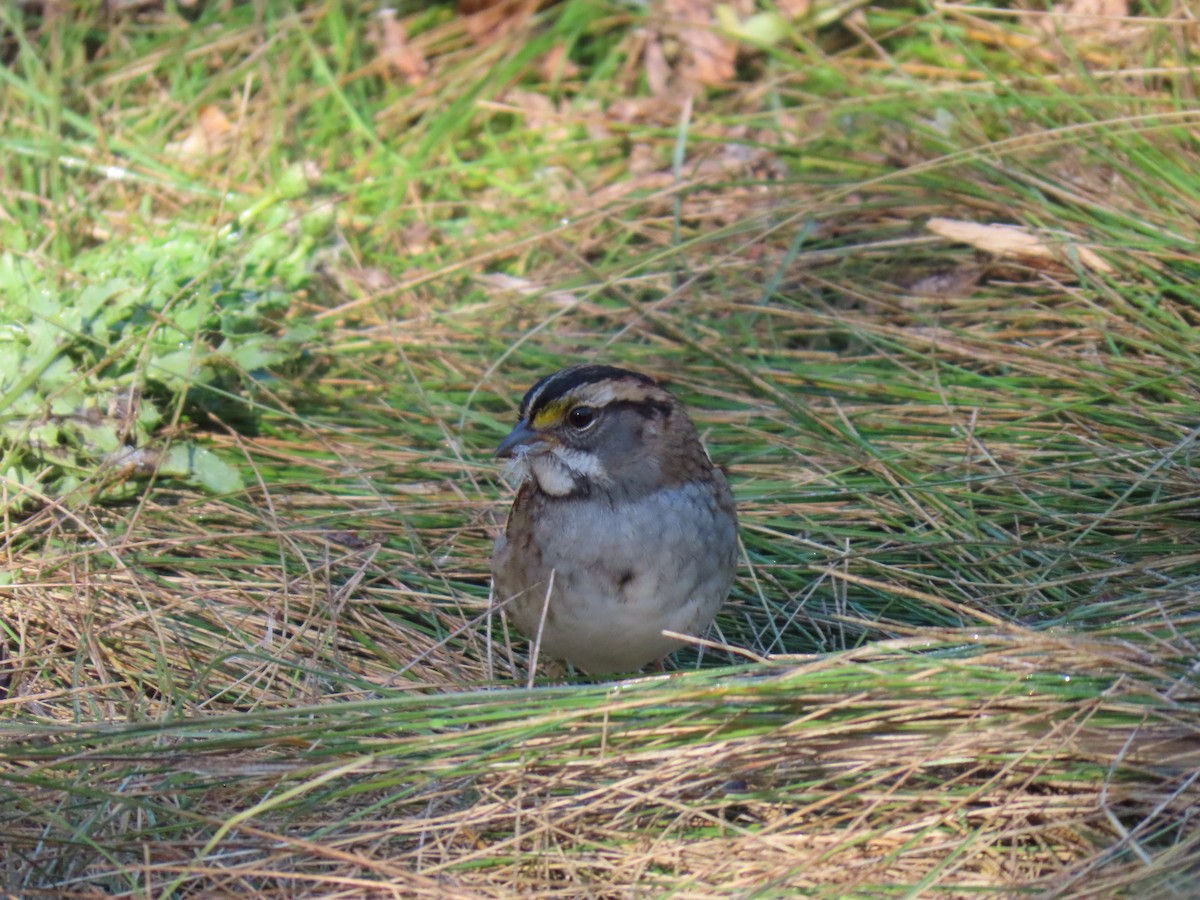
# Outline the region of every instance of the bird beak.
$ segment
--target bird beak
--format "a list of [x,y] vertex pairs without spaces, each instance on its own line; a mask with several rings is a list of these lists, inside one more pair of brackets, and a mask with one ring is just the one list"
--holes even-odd
[[541,439],[528,425],[526,421],[522,419],[494,451],[494,456],[498,458],[511,458],[518,447],[529,446],[538,443]]

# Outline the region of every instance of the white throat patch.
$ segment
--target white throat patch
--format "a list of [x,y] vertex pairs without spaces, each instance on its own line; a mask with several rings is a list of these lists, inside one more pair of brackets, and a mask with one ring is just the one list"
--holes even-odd
[[609,480],[598,458],[593,454],[561,446],[557,446],[543,452],[526,456],[524,461],[543,491],[552,496],[566,496],[574,492],[581,481],[594,485],[606,484]]

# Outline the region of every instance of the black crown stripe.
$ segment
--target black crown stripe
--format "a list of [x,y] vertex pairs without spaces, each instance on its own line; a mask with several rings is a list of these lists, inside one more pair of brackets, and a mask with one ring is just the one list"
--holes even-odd
[[581,365],[562,370],[544,377],[534,384],[525,395],[520,405],[520,416],[526,418],[556,400],[585,384],[589,384],[616,378],[631,378],[651,386],[656,386],[656,382],[648,376],[633,371],[605,365]]

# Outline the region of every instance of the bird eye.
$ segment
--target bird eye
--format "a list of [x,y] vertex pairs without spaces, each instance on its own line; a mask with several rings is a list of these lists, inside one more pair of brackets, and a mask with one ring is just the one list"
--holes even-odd
[[567,416],[568,421],[571,426],[578,430],[583,430],[589,427],[595,421],[596,411],[592,407],[586,406],[577,406],[570,410]]

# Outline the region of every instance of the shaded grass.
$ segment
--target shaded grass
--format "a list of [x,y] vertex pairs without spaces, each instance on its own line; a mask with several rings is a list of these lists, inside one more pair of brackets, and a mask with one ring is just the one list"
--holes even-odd
[[[1054,873],[1056,891],[1069,896],[1086,872],[1066,866],[1051,848],[1093,840],[1097,831],[1117,838],[1106,867],[1112,885],[1137,875],[1137,858],[1181,839],[1174,824],[1196,798],[1196,730],[1162,708],[1155,672],[1108,646],[1023,634],[937,648],[933,632],[909,650],[903,644],[791,666],[697,673],[685,680],[653,678],[624,685],[455,694],[318,705],[112,730],[27,728],[3,753],[23,773],[7,789],[36,786],[55,800],[52,816],[15,806],[5,828],[15,849],[44,839],[39,822],[85,817],[100,804],[121,825],[88,830],[113,865],[108,888],[153,890],[208,882],[201,860],[220,846],[222,878],[248,877],[265,892],[299,889],[312,877],[336,885],[365,875],[420,894],[471,885],[472,896],[502,895],[515,882],[554,897],[615,888],[636,871],[642,889],[738,894],[770,885],[830,896],[897,889],[914,875],[961,886],[1033,885]],[[161,839],[164,818],[181,859],[146,865],[141,849],[146,839]],[[233,818],[213,817],[194,797],[242,812]],[[81,872],[67,859],[51,877],[69,885]],[[1184,888],[1188,875],[1164,865],[1156,875]],[[1111,769],[1114,752],[1122,758],[1122,776]],[[264,838],[279,848],[261,856]]]
[[[296,310],[334,323],[309,372],[272,388],[257,436],[216,427],[207,440],[247,472],[245,495],[207,498],[161,481],[124,506],[46,507],[4,525],[9,583],[0,593],[12,682],[0,724],[6,888],[21,891],[352,893],[386,885],[403,894],[764,896],[1016,893],[1189,895],[1196,878],[1197,423],[1194,103],[1171,9],[1134,46],[1163,70],[1150,78],[1133,55],[1039,57],[1024,42],[1028,27],[983,10],[921,14],[867,7],[865,20],[753,57],[745,81],[696,104],[685,129],[674,106],[621,121],[606,104],[645,93],[624,18],[568,2],[481,51],[444,9],[407,19],[440,66],[428,85],[409,90],[374,64],[357,8],[247,6],[182,27],[164,16],[116,19],[92,52],[88,16],[8,24],[18,39],[73,48],[47,69],[24,53],[6,79],[5,120],[27,123],[4,190],[25,247],[68,268],[74,244],[178,226],[209,229],[266,193],[287,162],[308,158],[320,172],[305,202],[336,205],[340,236]],[[718,650],[677,656],[685,675],[622,685],[510,689],[521,652],[487,624],[487,551],[507,494],[487,458],[529,382],[566,362],[605,358],[662,376],[689,405],[738,494],[745,565],[714,636],[756,654],[822,654],[758,667]],[[924,234],[932,215],[1032,226],[1062,247],[1062,264],[1045,268],[989,258]],[[184,163],[163,150],[207,103],[219,103],[242,131],[216,159]],[[536,57],[561,38],[585,67],[569,84],[545,85]],[[503,89],[518,82],[562,102],[555,137]],[[1098,250],[1114,270],[1102,276],[1078,263],[1077,246]],[[98,176],[117,161],[141,189]],[[635,150],[655,165],[631,173]]]

